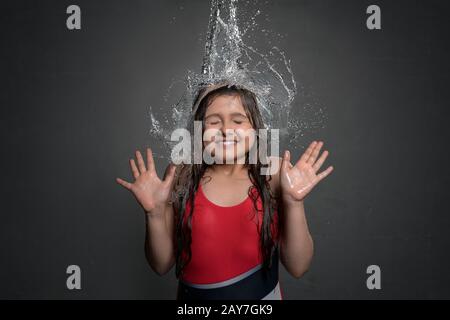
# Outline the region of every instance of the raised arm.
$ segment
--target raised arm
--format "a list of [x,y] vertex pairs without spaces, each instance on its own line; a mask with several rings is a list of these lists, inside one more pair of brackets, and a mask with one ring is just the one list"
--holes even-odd
[[328,151],[324,151],[318,159],[320,150],[323,145],[322,141],[313,141],[295,165],[290,164],[290,152],[286,151],[279,167],[279,172],[275,175],[277,184],[281,193],[281,206],[282,210],[281,229],[281,253],[280,260],[291,275],[296,278],[300,278],[309,268],[313,255],[313,240],[309,231],[304,206],[304,199],[316,185],[333,171],[333,166],[330,166],[325,170],[319,173],[318,172],[328,155]]
[[152,269],[159,275],[163,275],[171,269],[175,262],[174,229],[174,215],[173,206],[169,203],[175,172],[175,166],[171,164],[168,165],[163,180],[160,180],[156,171],[151,149],[147,147],[147,168],[140,151],[136,151],[137,166],[134,159],[130,159],[130,166],[135,181],[132,183],[116,178],[117,183],[130,190],[143,209],[145,214],[146,227],[145,248],[145,254],[148,262]]

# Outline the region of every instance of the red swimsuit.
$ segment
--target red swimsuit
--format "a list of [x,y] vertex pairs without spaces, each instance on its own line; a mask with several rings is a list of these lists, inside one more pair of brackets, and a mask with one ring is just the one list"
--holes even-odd
[[[249,196],[239,204],[228,207],[219,206],[207,199],[200,184],[194,200],[194,212],[192,218],[192,242],[191,246],[192,258],[185,268],[181,278],[178,293],[178,299],[199,298],[206,299],[213,298],[228,299],[237,298],[252,299],[275,298],[274,293],[279,292],[279,299],[282,299],[278,281],[278,252],[274,256],[274,266],[269,277],[264,277],[263,261],[260,249],[260,236],[259,232],[263,218],[261,198],[257,198],[258,217],[254,208],[253,200]],[[276,242],[278,235],[278,214],[275,212],[272,234]],[[189,200],[186,205],[185,216],[185,222],[190,208]],[[252,188],[253,195],[257,196],[257,188]]]

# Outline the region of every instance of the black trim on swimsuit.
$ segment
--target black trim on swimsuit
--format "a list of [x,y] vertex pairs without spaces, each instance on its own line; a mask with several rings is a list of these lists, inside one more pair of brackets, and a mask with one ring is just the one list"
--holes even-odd
[[261,268],[245,278],[237,282],[227,286],[211,289],[195,288],[188,285],[181,281],[178,281],[177,300],[234,300],[260,300],[266,296],[275,288],[278,283],[279,277],[279,265],[278,250],[276,249],[272,258],[272,267],[268,270],[265,268]]

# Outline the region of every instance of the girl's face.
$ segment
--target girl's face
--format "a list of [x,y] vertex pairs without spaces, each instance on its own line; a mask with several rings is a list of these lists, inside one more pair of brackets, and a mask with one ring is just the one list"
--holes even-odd
[[203,144],[205,148],[213,157],[222,158],[223,163],[237,163],[237,159],[245,160],[245,155],[253,145],[255,140],[255,134],[251,120],[247,115],[241,101],[240,97],[236,95],[219,95],[213,99],[206,111],[204,120],[205,128]]

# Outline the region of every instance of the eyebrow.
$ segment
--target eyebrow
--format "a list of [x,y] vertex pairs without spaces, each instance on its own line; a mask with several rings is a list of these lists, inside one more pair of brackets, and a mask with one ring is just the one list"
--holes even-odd
[[[235,112],[230,114],[232,117],[235,116],[241,116],[247,118],[247,116],[246,115],[239,112]],[[209,114],[209,115],[205,117],[205,120],[209,118],[209,117],[216,116],[220,117],[220,114],[216,113],[212,113],[214,114]]]

